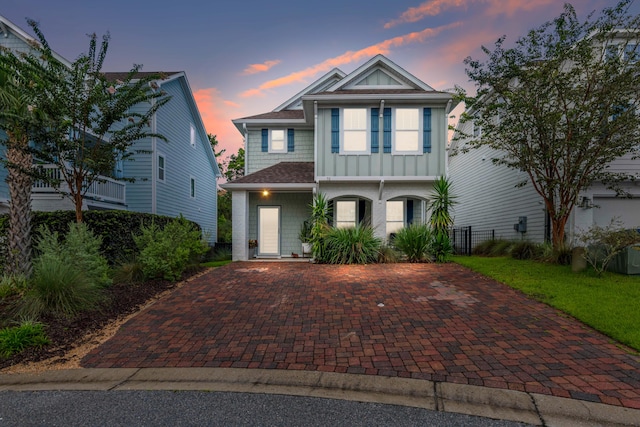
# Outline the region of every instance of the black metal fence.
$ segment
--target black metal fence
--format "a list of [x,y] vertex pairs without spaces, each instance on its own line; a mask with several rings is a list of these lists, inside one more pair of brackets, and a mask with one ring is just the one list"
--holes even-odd
[[480,243],[489,240],[495,239],[495,230],[472,230],[471,225],[466,227],[455,227],[450,230],[450,239],[454,249],[454,253],[460,255],[471,255],[473,248]]

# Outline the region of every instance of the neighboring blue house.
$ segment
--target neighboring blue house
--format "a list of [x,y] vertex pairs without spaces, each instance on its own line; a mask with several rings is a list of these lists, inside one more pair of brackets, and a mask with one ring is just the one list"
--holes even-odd
[[346,227],[361,223],[372,224],[376,235],[383,238],[412,222],[424,222],[427,218],[427,202],[435,181],[446,172],[447,117],[454,105],[452,94],[435,90],[382,55],[378,55],[348,75],[336,68],[270,112],[232,121],[244,137],[246,176],[221,186],[232,192],[233,226],[233,260],[245,260],[249,258],[248,240],[258,240],[257,256],[265,258],[303,256],[301,242],[298,238],[301,227],[310,214],[309,206],[314,194],[323,193],[331,202],[335,227]]
[[[217,241],[217,179],[221,174],[189,84],[184,72],[164,72],[164,79],[156,81],[157,89],[165,92],[173,98],[155,114],[151,122],[152,132],[161,134],[168,138],[168,142],[155,138],[149,138],[138,141],[130,148],[134,153],[131,161],[127,160],[118,165],[115,177],[135,178],[135,182],[131,183],[107,178],[104,183],[95,183],[85,197],[83,209],[118,209],[172,216],[180,215],[199,224],[205,232],[210,243]],[[32,206],[34,210],[47,210],[74,209],[71,201],[49,186],[35,183],[32,194]],[[0,15],[0,45],[14,49],[27,49],[32,37]],[[0,166],[0,213],[8,210],[9,197],[6,181],[7,170]],[[122,77],[127,73],[106,73],[107,78],[115,80]],[[140,77],[151,73],[140,73]]]

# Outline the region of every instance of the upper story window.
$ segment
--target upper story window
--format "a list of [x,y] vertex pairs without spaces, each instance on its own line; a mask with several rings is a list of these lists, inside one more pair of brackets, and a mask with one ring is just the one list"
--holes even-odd
[[269,152],[274,153],[282,153],[287,152],[287,147],[285,141],[285,131],[281,129],[275,129],[270,130],[269,147]]
[[342,131],[342,141],[341,152],[345,154],[363,154],[368,153],[368,142],[367,135],[368,131],[367,120],[367,108],[343,108]]
[[396,108],[394,122],[394,143],[393,152],[397,154],[420,154],[420,137],[421,133],[420,116],[420,110],[417,108]]
[[196,135],[195,128],[193,124],[190,124],[190,142],[191,146],[195,148],[196,144]]
[[623,60],[629,63],[633,64],[637,62],[638,62],[638,56],[639,54],[638,45],[634,43],[629,43],[625,45],[625,46],[623,54]]
[[190,196],[191,198],[195,198],[196,196],[196,181],[195,177],[190,177]]

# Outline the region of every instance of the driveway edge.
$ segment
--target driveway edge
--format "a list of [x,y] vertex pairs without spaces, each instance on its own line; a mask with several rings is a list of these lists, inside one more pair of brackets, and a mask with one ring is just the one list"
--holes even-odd
[[401,378],[313,371],[276,370],[225,368],[134,368],[120,369],[111,368],[107,369],[82,369],[51,371],[38,374],[0,374],[0,391],[85,390],[187,390],[276,394],[337,399],[417,407],[433,410],[458,413],[546,426],[571,424],[637,426],[640,421],[640,410],[597,403],[517,391],[460,384]]

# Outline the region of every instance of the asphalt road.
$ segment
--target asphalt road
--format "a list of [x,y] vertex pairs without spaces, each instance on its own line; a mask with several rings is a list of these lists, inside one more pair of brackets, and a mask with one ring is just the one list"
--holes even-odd
[[327,399],[277,395],[188,391],[63,391],[18,392],[9,391],[0,393],[0,426],[222,426],[467,426],[524,426],[524,424],[401,406]]

